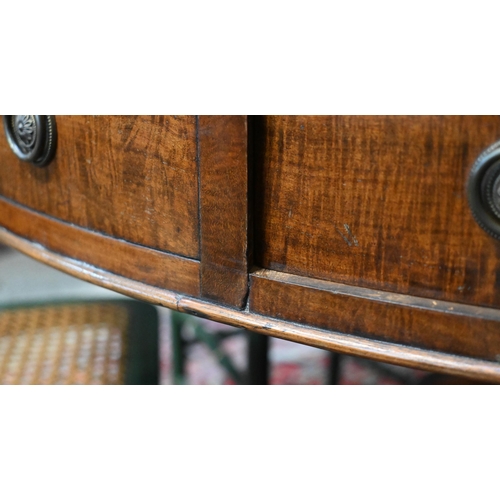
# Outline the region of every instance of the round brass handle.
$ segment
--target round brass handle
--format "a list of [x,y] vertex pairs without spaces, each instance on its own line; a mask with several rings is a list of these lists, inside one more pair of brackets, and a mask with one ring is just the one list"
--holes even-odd
[[471,170],[468,181],[467,190],[467,194],[470,207],[475,218],[478,223],[487,233],[500,240],[500,141],[488,148],[479,156]]
[[4,128],[8,143],[13,151],[19,159],[40,167],[47,165],[53,159],[56,149],[57,135],[55,117],[47,115],[8,115],[3,117]]

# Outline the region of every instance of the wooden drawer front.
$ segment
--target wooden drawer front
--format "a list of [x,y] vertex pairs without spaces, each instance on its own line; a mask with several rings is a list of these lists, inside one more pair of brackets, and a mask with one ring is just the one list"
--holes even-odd
[[269,116],[254,122],[256,141],[254,168],[255,260],[261,268],[387,291],[478,305],[500,307],[500,243],[486,234],[473,219],[467,202],[465,189],[469,170],[481,151],[500,138],[500,117],[492,116],[382,116],[287,117]]
[[196,159],[196,117],[139,116],[57,116],[58,145],[55,158],[47,167],[39,168],[18,160],[7,144],[5,137],[0,137],[0,195],[55,218],[114,237],[155,249],[193,258],[199,258],[198,213],[198,177]]

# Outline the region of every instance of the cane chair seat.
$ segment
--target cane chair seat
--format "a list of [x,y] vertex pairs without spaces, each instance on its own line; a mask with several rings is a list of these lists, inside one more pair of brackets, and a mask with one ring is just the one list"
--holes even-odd
[[155,308],[147,304],[124,300],[28,306],[17,307],[0,310],[0,384],[147,384],[158,383],[158,322]]

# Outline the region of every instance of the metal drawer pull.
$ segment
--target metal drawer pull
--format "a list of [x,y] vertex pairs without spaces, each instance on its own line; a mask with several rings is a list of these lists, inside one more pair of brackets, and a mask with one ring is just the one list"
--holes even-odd
[[488,233],[495,238],[500,239],[500,141],[488,148],[479,156],[470,172],[467,189],[468,201],[473,214],[479,225]]
[[42,167],[48,164],[53,158],[55,153],[57,140],[56,122],[54,116],[44,115],[5,115],[3,119],[4,128],[9,145],[19,159],[29,162],[38,167]]

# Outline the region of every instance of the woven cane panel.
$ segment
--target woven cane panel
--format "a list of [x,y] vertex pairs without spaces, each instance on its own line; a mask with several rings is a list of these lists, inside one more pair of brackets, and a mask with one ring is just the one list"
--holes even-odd
[[124,364],[125,338],[128,316],[127,309],[118,305],[102,304],[79,304],[0,311],[0,384],[122,384],[124,379]]

